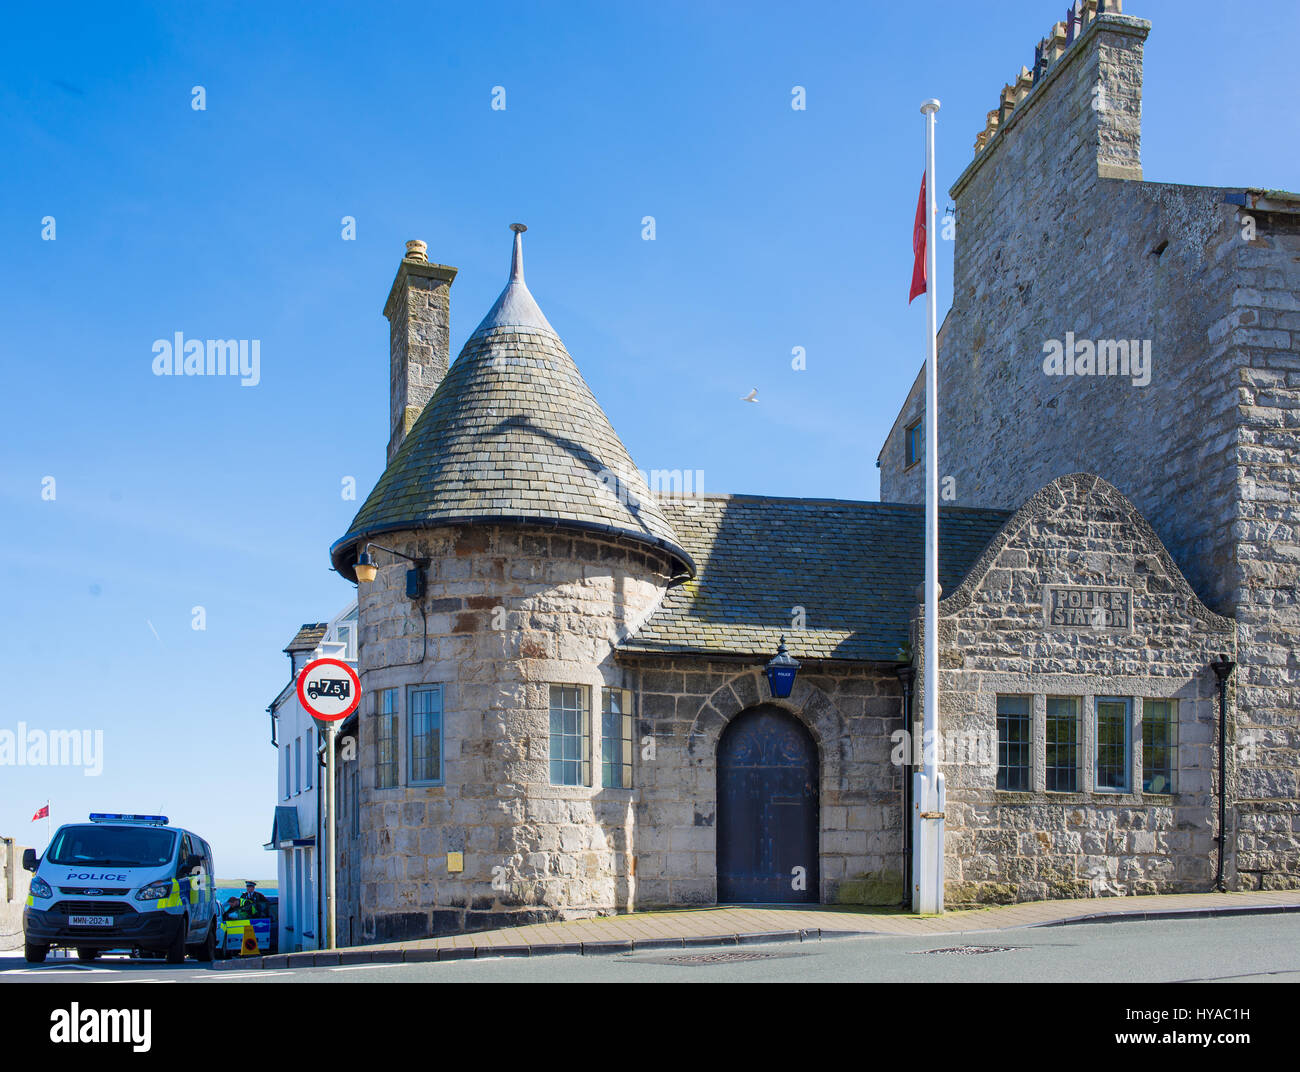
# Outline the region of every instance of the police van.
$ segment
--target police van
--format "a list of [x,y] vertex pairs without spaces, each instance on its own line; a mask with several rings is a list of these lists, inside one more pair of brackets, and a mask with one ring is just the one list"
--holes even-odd
[[219,915],[211,850],[206,841],[189,831],[169,826],[167,816],[93,813],[88,822],[61,825],[39,861],[31,848],[24,852],[23,868],[34,872],[23,916],[26,961],[42,963],[52,945],[75,948],[81,960],[94,960],[105,949],[127,949],[166,957],[168,963],[182,963],[187,953],[201,961],[213,960],[219,936]]

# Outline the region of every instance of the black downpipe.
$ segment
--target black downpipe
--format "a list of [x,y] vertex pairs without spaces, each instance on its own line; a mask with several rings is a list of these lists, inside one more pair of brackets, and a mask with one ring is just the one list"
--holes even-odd
[[915,676],[915,667],[910,663],[895,669],[903,689],[903,705],[904,752],[902,769],[903,773],[903,807],[902,816],[904,855],[902,871],[903,877],[903,907],[909,907],[912,902],[912,861],[913,857],[911,813],[912,809],[912,735],[913,731],[912,688]]
[[1218,659],[1210,663],[1218,682],[1219,695],[1218,776],[1218,802],[1219,806],[1217,846],[1217,863],[1214,890],[1221,892],[1227,891],[1224,876],[1225,848],[1227,836],[1226,809],[1227,786],[1226,781],[1226,703],[1227,684],[1237,664],[1221,653]]

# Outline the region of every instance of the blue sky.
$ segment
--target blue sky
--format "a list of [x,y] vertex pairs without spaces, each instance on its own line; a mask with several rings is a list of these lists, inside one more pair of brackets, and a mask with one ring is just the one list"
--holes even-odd
[[[103,772],[0,767],[0,834],[42,845],[44,827],[28,817],[49,796],[57,824],[95,810],[161,810],[210,839],[222,877],[274,875],[268,838],[276,772],[265,708],[289,676],[282,649],[301,622],[331,618],[353,591],[328,569],[327,549],[356,511],[339,490],[352,475],[362,498],[381,472],[387,435],[387,325],[380,313],[406,238],[425,238],[431,258],[461,269],[451,295],[454,354],[506,281],[511,221],[525,221],[528,283],[641,468],[703,469],[705,490],[872,499],[879,493],[874,457],[924,356],[924,304],[907,305],[911,223],[923,160],[922,99],[941,98],[937,146],[941,210],[989,109],[1067,4],[1010,0],[1004,4],[549,4],[321,6],[63,5],[56,15],[13,9],[0,48],[0,352],[6,379],[0,434],[9,701],[0,728],[103,729]],[[1290,0],[1255,2],[1248,30],[1223,4],[1130,0],[1128,11],[1153,21],[1145,63],[1143,158],[1149,180],[1300,188],[1293,37],[1261,30],[1293,22]],[[260,339],[262,382],[153,376],[152,343],[180,331],[190,338]],[[940,310],[947,307],[951,246],[940,248]],[[792,347],[806,348],[807,370],[791,371]],[[791,110],[793,86],[806,87],[807,110]],[[343,216],[356,217],[356,241],[341,240]],[[656,241],[641,240],[644,215],[656,217]],[[191,109],[192,86],[205,87],[206,111]],[[506,88],[505,111],[490,108],[494,85]],[[41,240],[44,216],[55,217],[56,241]],[[206,630],[191,629],[193,606],[206,609]],[[56,499],[41,499],[44,477],[55,477]],[[756,386],[760,405],[738,401]]]

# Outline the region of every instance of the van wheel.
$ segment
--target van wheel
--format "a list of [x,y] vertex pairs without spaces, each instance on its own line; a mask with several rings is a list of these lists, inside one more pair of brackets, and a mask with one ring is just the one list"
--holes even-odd
[[29,963],[43,963],[46,959],[49,950],[49,946],[27,942],[24,946],[25,961]]
[[94,961],[100,956],[101,950],[81,947],[77,949],[77,955],[79,960],[84,961]]
[[171,964],[180,964],[184,962],[186,953],[185,937],[187,937],[189,923],[187,915],[181,919],[176,936],[166,952],[166,963]]
[[216,955],[216,943],[215,922],[208,927],[204,941],[197,946],[190,947],[188,951],[196,960],[206,963],[213,961]]

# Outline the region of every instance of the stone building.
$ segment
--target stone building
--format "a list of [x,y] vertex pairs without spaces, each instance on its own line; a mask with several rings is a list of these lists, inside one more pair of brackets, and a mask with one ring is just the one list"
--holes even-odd
[[[410,242],[389,295],[391,411],[388,466],[330,556],[339,574],[358,583],[360,705],[339,778],[356,788],[340,810],[340,916],[367,942],[658,906],[746,902],[897,903],[908,895],[910,767],[918,757],[919,611],[923,532],[919,474],[906,457],[920,414],[914,389],[880,457],[885,503],[689,493],[654,497],[523,279],[521,227],[517,225],[509,283],[452,363],[448,346],[453,268],[429,263],[424,243]],[[1296,881],[1281,847],[1295,835],[1294,753],[1285,678],[1287,602],[1276,587],[1222,579],[1218,566],[1239,560],[1254,512],[1221,559],[1212,509],[1228,510],[1236,470],[1254,458],[1257,517],[1289,487],[1281,415],[1250,433],[1248,411],[1276,407],[1288,384],[1283,365],[1243,364],[1239,385],[1216,360],[1283,336],[1281,263],[1294,254],[1279,196],[1255,200],[1259,239],[1239,250],[1228,243],[1241,204],[1139,181],[1136,84],[1146,23],[1089,6],[1081,23],[1049,38],[958,184],[958,294],[945,326],[939,374],[947,427],[941,456],[959,494],[940,516],[942,765],[948,777],[947,903],[1210,889],[1211,885]],[[1154,334],[1150,385],[1041,380],[1043,338]],[[1221,697],[1235,726],[1271,727],[1256,756],[1218,750]],[[774,696],[763,671],[783,640],[801,665],[789,696]],[[1066,416],[1126,430],[1076,447],[1053,423]],[[1181,220],[1216,219],[1199,269]],[[1221,695],[1214,663],[1242,662],[1241,687]],[[1254,612],[1223,600],[1243,584]],[[1219,842],[1219,808],[1230,798],[1228,837]],[[1289,527],[1270,550],[1282,570]],[[1203,476],[1189,492],[1178,458]],[[1175,494],[1197,500],[1182,512],[1166,504]],[[1249,330],[1235,301],[1253,301]],[[1118,277],[1099,295],[1096,271]]]
[[[1186,578],[1216,612],[1236,620],[1238,631],[1228,822],[1240,886],[1265,889],[1300,886],[1300,276],[1300,196],[1276,191],[1144,182],[1140,154],[1142,55],[1150,23],[1118,13],[1112,2],[1090,16],[1067,47],[1063,25],[1041,47],[1037,65],[1007,88],[950,193],[956,208],[953,305],[940,332],[939,466],[956,503],[1013,509],[1053,478],[1080,470],[1099,474],[1123,492],[1145,516]],[[924,417],[924,384],[919,375],[880,454],[882,499],[923,503],[923,466],[908,452]]]

